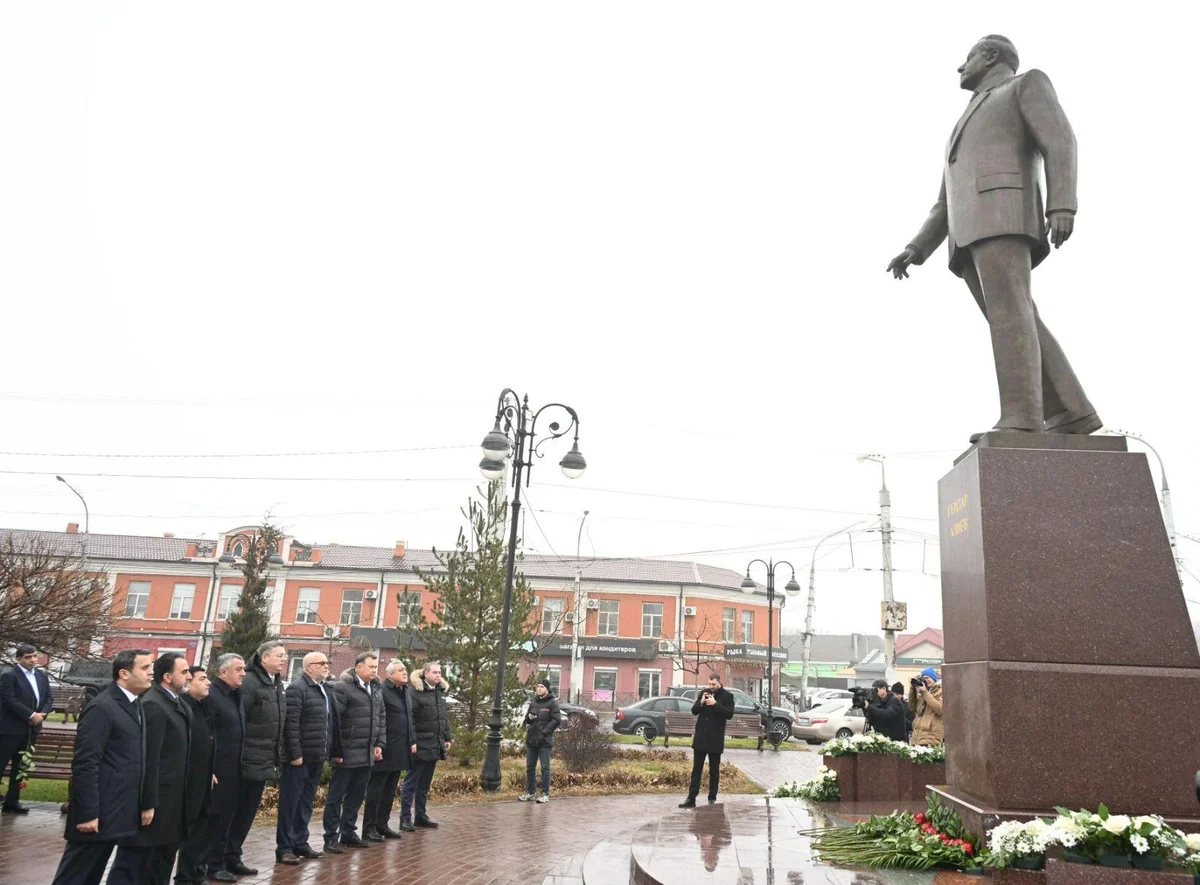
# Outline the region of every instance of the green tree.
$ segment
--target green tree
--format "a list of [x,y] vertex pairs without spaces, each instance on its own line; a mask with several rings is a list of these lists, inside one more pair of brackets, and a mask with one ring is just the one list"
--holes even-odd
[[283,533],[266,519],[246,554],[241,569],[245,579],[236,609],[226,617],[221,638],[221,647],[213,653],[233,653],[241,655],[248,662],[261,644],[274,636],[270,630],[270,599],[268,591],[268,565],[271,558],[278,555]]
[[[419,577],[435,597],[432,622],[422,624],[419,632],[429,659],[440,662],[448,675],[449,689],[461,706],[457,715],[454,755],[465,767],[482,757],[497,674],[506,569],[506,500],[498,483],[490,483],[485,493],[482,489],[463,512],[469,527],[460,529],[455,548],[447,553],[433,549],[439,568],[428,573],[418,570]],[[525,703],[525,690],[516,673],[524,650],[537,645],[532,616],[533,593],[520,570],[518,558],[511,601],[505,711]]]

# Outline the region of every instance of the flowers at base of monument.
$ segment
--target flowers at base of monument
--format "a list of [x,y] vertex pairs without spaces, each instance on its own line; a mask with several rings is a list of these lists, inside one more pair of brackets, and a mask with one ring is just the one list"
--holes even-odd
[[815,836],[814,847],[825,862],[841,865],[852,864],[889,868],[923,870],[938,866],[950,866],[962,869],[978,869],[977,848],[970,835],[965,832],[957,815],[950,809],[932,803],[926,812],[915,815],[904,813],[873,817],[852,827],[839,827],[809,832]]
[[802,783],[793,782],[776,787],[770,794],[773,798],[801,798],[813,801],[836,801],[841,799],[836,772],[821,766],[816,776]]
[[945,761],[945,746],[919,747],[890,739],[877,732],[870,732],[846,738],[836,738],[826,742],[820,748],[821,754],[836,757],[865,753],[888,754],[898,756],[918,764],[933,764]]
[[[1126,856],[1136,865],[1159,861],[1179,863],[1187,854],[1187,844],[1183,833],[1167,824],[1160,815],[1129,816],[1111,813],[1102,803],[1094,813],[1086,810],[1072,811],[1060,807],[1055,809],[1059,816],[1052,824],[1053,828],[1068,837],[1056,842],[1075,855],[1094,860],[1104,857]],[[1068,840],[1073,836],[1074,842]]]

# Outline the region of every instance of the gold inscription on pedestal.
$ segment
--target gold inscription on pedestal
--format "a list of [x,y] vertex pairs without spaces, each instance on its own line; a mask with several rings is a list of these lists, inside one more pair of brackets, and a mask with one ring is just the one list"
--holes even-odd
[[946,515],[951,516],[966,509],[969,497],[966,493],[960,497],[950,502],[946,507]]
[[966,532],[968,528],[968,518],[964,518],[951,525],[950,529],[950,533],[953,538]]

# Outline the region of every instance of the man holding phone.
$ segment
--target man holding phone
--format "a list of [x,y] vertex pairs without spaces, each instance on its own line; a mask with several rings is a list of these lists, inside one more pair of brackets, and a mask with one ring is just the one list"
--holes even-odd
[[726,724],[734,715],[735,705],[733,695],[722,687],[719,675],[711,673],[708,688],[701,692],[692,708],[692,712],[697,718],[693,741],[694,760],[688,797],[679,807],[684,808],[695,808],[706,756],[709,764],[709,780],[708,803],[712,804],[716,802],[719,787],[720,761],[724,746]]

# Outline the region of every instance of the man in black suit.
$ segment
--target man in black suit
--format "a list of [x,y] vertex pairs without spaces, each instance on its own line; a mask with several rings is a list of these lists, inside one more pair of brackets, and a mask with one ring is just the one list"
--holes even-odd
[[240,862],[240,856],[227,857],[230,830],[238,809],[241,790],[241,764],[244,740],[245,721],[241,698],[241,688],[246,670],[244,659],[238,655],[230,653],[219,656],[216,663],[217,678],[213,681],[208,703],[217,745],[220,749],[214,765],[215,784],[212,792],[209,817],[209,847],[207,858],[208,877],[212,882],[235,883],[237,877],[226,868],[227,862]]
[[16,648],[17,666],[6,671],[0,677],[0,774],[7,762],[10,766],[9,787],[0,810],[5,813],[27,814],[29,809],[19,803],[20,788],[17,776],[21,754],[29,744],[35,743],[46,715],[52,710],[52,699],[48,676],[41,670],[36,668],[38,653],[34,645],[22,644]]
[[68,812],[65,836],[67,843],[52,885],[99,885],[113,848],[121,843],[108,878],[109,885],[138,885],[145,881],[143,873],[147,850],[126,843],[154,820],[153,810],[140,810],[140,798],[145,760],[144,719],[140,697],[152,685],[152,653],[146,649],[128,649],[117,653],[112,666],[114,681],[85,707],[78,723],[72,769],[72,794]]
[[167,885],[179,846],[186,834],[185,799],[191,726],[191,712],[179,698],[190,677],[185,657],[177,652],[165,652],[154,661],[154,685],[142,698],[145,725],[146,761],[140,799],[141,809],[152,811],[153,821],[130,840],[129,845],[148,849],[143,879],[151,885]]
[[187,835],[179,850],[178,863],[175,879],[176,885],[201,885],[205,878],[205,862],[209,845],[208,830],[208,817],[211,793],[214,782],[214,769],[216,749],[216,738],[208,701],[211,687],[205,667],[194,666],[189,669],[190,679],[182,699],[191,713],[191,735],[188,774],[185,786],[185,814]]

